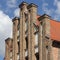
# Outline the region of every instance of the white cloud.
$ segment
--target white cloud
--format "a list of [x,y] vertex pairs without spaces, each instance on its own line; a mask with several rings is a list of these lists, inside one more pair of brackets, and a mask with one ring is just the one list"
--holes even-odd
[[58,0],[54,0],[54,2],[53,3],[56,8],[52,9],[54,8],[49,8],[49,4],[43,0],[42,9],[45,13],[51,16],[54,16],[52,17],[56,20],[59,20],[60,18],[60,1]]
[[53,9],[48,9],[48,3],[44,2],[43,1],[42,8],[43,10],[46,14],[51,15],[53,11]]
[[18,7],[14,12],[14,16],[19,17],[20,15],[20,9]]
[[7,0],[7,6],[11,8],[16,7],[16,4],[17,0]]
[[58,0],[54,0],[54,4],[56,7],[57,8],[56,11],[57,14],[60,14],[60,1]]
[[11,18],[2,11],[0,9],[0,56],[4,56],[5,50],[5,43],[4,43],[6,38],[11,37],[12,37],[12,23]]
[[56,19],[60,19],[60,1],[58,0],[54,0],[54,4],[56,7],[55,14],[56,14],[54,18]]

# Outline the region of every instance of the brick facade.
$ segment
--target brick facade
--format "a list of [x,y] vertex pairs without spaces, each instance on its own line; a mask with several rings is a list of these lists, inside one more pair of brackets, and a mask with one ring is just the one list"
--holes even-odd
[[[25,2],[23,2],[19,5],[20,11],[20,18],[15,17],[13,20],[13,40],[9,38],[10,39],[6,39],[5,43],[6,47],[5,50],[6,48],[5,52],[6,50],[5,55],[5,60],[59,60],[60,54],[60,53],[57,52],[60,52],[60,51],[59,47],[56,47],[57,42],[56,44],[56,42],[53,43],[52,39],[51,41],[50,27],[51,29],[50,23],[50,19],[51,17],[45,14],[41,16],[37,19],[37,12],[37,5],[33,4],[34,3],[29,4]],[[38,20],[39,21],[39,25],[36,24],[36,21]],[[36,40],[38,42],[36,46]],[[35,38],[36,36],[37,34],[37,39]],[[8,45],[7,43],[8,40]],[[11,50],[10,52],[8,51]],[[57,46],[59,46],[58,44]],[[55,54],[56,52],[56,56]],[[10,56],[11,54],[11,58]],[[13,47],[10,47],[11,46]]]

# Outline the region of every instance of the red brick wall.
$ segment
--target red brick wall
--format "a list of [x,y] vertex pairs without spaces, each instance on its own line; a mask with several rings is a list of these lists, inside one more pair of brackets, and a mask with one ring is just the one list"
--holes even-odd
[[58,60],[58,48],[54,47],[52,47],[52,52],[53,60]]

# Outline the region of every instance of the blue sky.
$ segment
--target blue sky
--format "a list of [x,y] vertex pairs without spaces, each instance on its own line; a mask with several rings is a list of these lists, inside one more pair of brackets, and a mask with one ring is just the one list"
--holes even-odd
[[[45,13],[51,16],[53,20],[54,19],[58,21],[60,21],[60,0],[0,0],[0,60],[3,60],[3,58],[5,54],[4,55],[5,51],[5,42],[4,42],[7,37],[12,37],[12,18],[16,17],[14,16],[19,16],[19,7],[18,7],[21,2],[24,1],[30,4],[31,3],[36,3],[34,4],[38,5],[38,11],[37,11],[39,15],[41,15]],[[4,17],[4,18],[3,19],[3,17]]]
[[21,2],[24,1],[30,3],[36,3],[34,4],[38,5],[38,14],[42,15],[42,14],[46,13],[52,17],[54,19],[60,20],[59,19],[60,15],[59,17],[60,13],[60,10],[59,12],[60,8],[59,5],[60,7],[60,1],[58,0],[1,0],[3,1],[0,0],[0,10],[2,10],[5,14],[9,15],[10,18],[13,18],[14,16],[14,11],[18,8],[20,7],[18,7]]
[[46,13],[51,16],[52,16],[52,18],[59,20],[60,15],[59,17],[60,13],[60,10],[59,12],[60,8],[59,5],[60,7],[60,1],[58,0],[1,0],[3,1],[0,0],[0,10],[2,10],[5,14],[9,15],[10,18],[14,17],[14,11],[18,8],[19,4],[23,1],[25,1],[29,3],[36,3],[34,4],[38,5],[38,14],[42,15],[42,14]]

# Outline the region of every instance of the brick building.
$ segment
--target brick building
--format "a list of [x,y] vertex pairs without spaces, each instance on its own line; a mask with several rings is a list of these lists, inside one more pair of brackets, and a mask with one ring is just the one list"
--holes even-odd
[[37,5],[33,4],[34,3],[29,4],[25,2],[23,2],[19,5],[20,11],[20,18],[15,17],[12,21],[13,23],[13,38],[11,39],[12,38],[7,38],[5,41],[5,47],[6,45],[5,50],[6,48],[5,53],[5,60],[60,60],[60,35],[59,37],[60,33],[60,24],[59,22],[52,19],[51,18],[51,17],[46,14],[41,15],[43,16],[37,15]]

